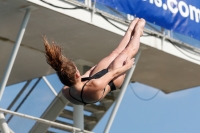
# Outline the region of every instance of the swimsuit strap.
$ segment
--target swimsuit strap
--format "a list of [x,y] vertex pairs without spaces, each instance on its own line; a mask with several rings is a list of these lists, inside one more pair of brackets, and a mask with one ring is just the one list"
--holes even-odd
[[71,92],[71,88],[69,88],[69,95],[76,100],[80,102],[85,104],[84,101],[82,101],[78,99],[72,95],[71,96],[70,90]]
[[81,96],[82,104],[83,102],[86,106],[86,104],[90,104],[95,103],[101,100],[105,92],[105,87],[103,93],[100,99],[94,102],[90,103],[86,103],[83,99],[83,90],[86,84],[87,83],[91,80],[88,80],[83,86],[81,92]]
[[81,78],[81,81],[85,81],[93,79],[93,77],[85,77]]
[[83,90],[85,86],[90,80],[88,80],[83,86],[81,92],[80,97],[82,101],[83,104],[84,102],[84,106],[85,105],[90,103],[86,103],[83,99]]

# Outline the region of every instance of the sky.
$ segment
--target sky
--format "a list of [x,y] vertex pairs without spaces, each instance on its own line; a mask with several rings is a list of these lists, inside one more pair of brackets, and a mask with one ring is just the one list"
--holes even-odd
[[[156,89],[139,83],[129,85],[127,89],[126,93],[117,113],[112,126],[109,133],[200,133],[200,128],[199,124],[200,122],[200,87],[191,88],[186,90],[176,92],[168,94],[163,93],[163,92]],[[110,116],[113,107],[112,107],[93,130],[96,133],[103,133],[104,130]],[[155,97],[152,99],[150,98]]]

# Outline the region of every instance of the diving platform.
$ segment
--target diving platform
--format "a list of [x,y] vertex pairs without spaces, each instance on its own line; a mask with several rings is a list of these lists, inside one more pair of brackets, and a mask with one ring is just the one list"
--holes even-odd
[[[0,59],[2,63],[0,67],[0,77],[1,79],[16,39],[17,34],[25,12],[20,9],[30,6],[34,6],[35,10],[31,12],[30,18],[18,53],[7,85],[9,85],[35,78],[55,73],[48,65],[45,60],[44,52],[44,48],[41,36],[45,34],[50,39],[54,40],[57,44],[62,46],[64,54],[75,61],[81,59],[96,64],[101,59],[109,54],[119,43],[125,33],[121,29],[127,30],[128,22],[124,21],[97,9],[93,11],[91,7],[83,6],[85,4],[77,4],[81,2],[71,1],[45,1],[54,5],[71,8],[82,6],[84,8],[71,10],[67,9],[60,9],[47,4],[40,0],[18,0],[14,1],[5,1],[0,6],[2,11],[1,15],[2,17],[0,25],[1,32],[0,33]],[[166,93],[168,93],[190,88],[200,85],[199,78],[200,80],[200,60],[199,56],[191,53],[183,49],[188,48],[194,51],[198,49],[183,43],[160,33],[150,30],[146,28],[144,34],[150,36],[145,36],[141,37],[141,48],[144,49],[141,54],[141,56],[135,71],[131,80],[135,82],[139,82],[159,89]],[[117,28],[111,24],[100,15],[100,13],[104,15],[112,23],[121,28],[122,29]]]

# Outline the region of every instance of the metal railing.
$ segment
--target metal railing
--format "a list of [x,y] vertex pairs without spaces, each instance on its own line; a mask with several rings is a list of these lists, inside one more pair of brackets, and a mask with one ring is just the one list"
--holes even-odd
[[78,128],[70,126],[69,126],[62,124],[47,120],[39,118],[33,116],[27,115],[20,113],[15,112],[3,109],[0,108],[0,112],[6,113],[17,116],[29,119],[34,120],[38,122],[39,122],[49,125],[56,127],[59,127],[64,129],[69,130],[73,132],[74,132],[78,131],[76,132],[92,133],[92,132],[84,130],[82,130]]
[[[22,113],[31,115],[35,117],[39,117],[43,114],[54,99],[56,97],[57,91],[60,92],[60,89],[61,91],[63,85],[60,83],[58,78],[55,77],[58,75],[53,74],[55,75],[50,75],[46,77],[39,78],[33,79],[27,82],[15,96],[14,100],[13,101],[8,108],[8,110],[11,110],[15,112],[20,112]],[[35,121],[28,121],[19,117],[16,117],[13,115],[6,114],[6,121],[11,129],[16,132],[27,132],[32,128],[35,123]],[[48,78],[54,78],[54,82],[50,82],[53,83],[53,88],[51,84],[50,84],[48,80]],[[26,125],[26,128],[21,128],[23,127],[15,123],[25,123],[21,125],[27,124]],[[55,92],[54,87],[57,89]],[[13,88],[15,88],[15,85],[13,85]]]

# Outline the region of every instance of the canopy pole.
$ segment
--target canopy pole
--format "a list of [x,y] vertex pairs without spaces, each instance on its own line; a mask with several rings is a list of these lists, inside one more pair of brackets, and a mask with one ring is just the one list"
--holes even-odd
[[1,112],[0,113],[0,128],[2,133],[10,133],[10,130],[5,120],[4,114]]
[[[84,130],[84,115],[83,111],[84,113],[84,109],[83,105],[73,105],[74,110],[73,113],[73,120],[74,122],[73,126],[82,130]],[[75,133],[77,133],[76,131]]]
[[120,94],[119,94],[118,98],[117,98],[111,114],[108,122],[107,123],[106,127],[104,131],[104,133],[109,133],[109,131],[111,127],[117,112],[122,100],[127,88],[133,73],[135,69],[137,63],[140,56],[141,50],[139,50],[135,57],[135,62],[133,66],[127,73],[121,88]]
[[4,93],[4,90],[8,80],[9,76],[15,60],[16,56],[22,40],[23,36],[24,35],[27,24],[30,17],[31,9],[27,8],[26,11],[24,18],[22,23],[18,34],[17,39],[14,46],[10,57],[9,62],[6,68],[7,68],[4,74],[3,79],[0,85],[0,101],[1,101],[3,93]]
[[[16,56],[22,40],[27,24],[30,17],[31,10],[30,8],[26,8],[26,12],[22,23],[18,34],[16,42],[13,49],[10,57],[9,62],[6,68],[7,68],[3,77],[2,81],[0,85],[0,101],[1,101],[3,93],[4,93],[5,87],[7,83],[9,76],[15,60]],[[0,124],[1,132],[4,133],[10,133],[10,130],[5,120],[4,114],[2,113],[0,113]]]

